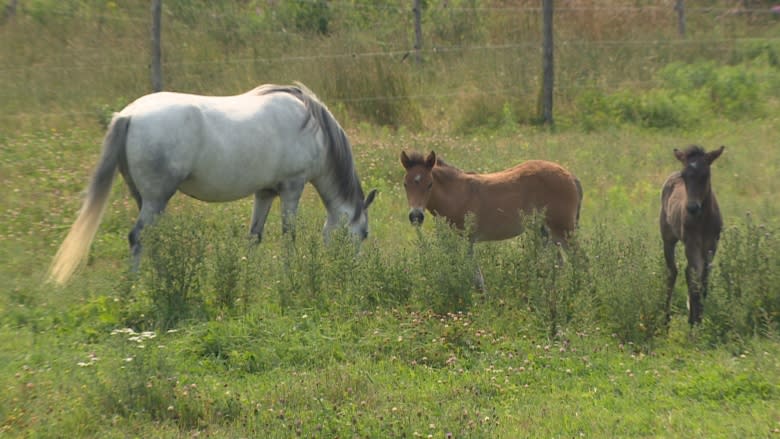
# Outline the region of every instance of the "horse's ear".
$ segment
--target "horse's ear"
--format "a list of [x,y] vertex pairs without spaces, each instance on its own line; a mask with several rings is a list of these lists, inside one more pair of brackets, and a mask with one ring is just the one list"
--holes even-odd
[[680,149],[675,148],[674,150],[674,154],[677,159],[684,164],[686,164],[686,156],[684,152],[679,150]]
[[427,157],[425,162],[425,166],[429,169],[431,169],[435,166],[436,162],[436,155],[434,151],[431,151],[429,155]]
[[706,154],[706,159],[708,163],[709,164],[713,163],[722,153],[725,149],[725,146],[721,146],[719,149],[711,151]]
[[408,169],[410,166],[410,160],[405,151],[402,151],[401,154],[400,159],[402,164],[405,169]]
[[364,210],[369,208],[368,207],[371,205],[375,198],[378,192],[377,189],[372,189],[369,193],[364,202]]

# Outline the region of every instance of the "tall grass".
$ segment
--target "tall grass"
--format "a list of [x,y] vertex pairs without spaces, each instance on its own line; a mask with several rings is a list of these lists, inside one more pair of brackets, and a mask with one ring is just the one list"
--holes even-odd
[[[247,315],[259,300],[268,300],[267,291],[256,289],[257,282],[276,287],[275,305],[285,315],[345,315],[399,307],[441,315],[468,312],[481,302],[490,309],[508,307],[526,316],[525,330],[555,339],[560,334],[601,328],[623,341],[650,348],[658,337],[664,337],[665,268],[659,246],[649,244],[645,237],[617,234],[602,223],[574,237],[569,250],[553,245],[540,233],[540,222],[531,220],[520,238],[500,243],[477,244],[473,255],[468,240],[442,220],[434,220],[434,226],[391,253],[370,242],[358,246],[345,228],[333,234],[329,242],[323,242],[318,220],[313,215],[303,213],[295,237],[282,237],[280,255],[249,243],[236,224],[206,233],[202,216],[166,217],[145,232],[145,263],[136,293],[140,302],[130,300],[131,310],[114,309],[116,321],[142,328],[171,329],[186,321]],[[748,219],[731,224],[724,234],[711,281],[711,292],[705,303],[704,334],[715,344],[759,336],[777,338],[780,315],[776,278],[776,230]],[[682,281],[672,304],[684,316],[686,287]],[[480,265],[487,286],[483,292],[476,289],[475,273]],[[149,315],[144,324],[137,315]]]

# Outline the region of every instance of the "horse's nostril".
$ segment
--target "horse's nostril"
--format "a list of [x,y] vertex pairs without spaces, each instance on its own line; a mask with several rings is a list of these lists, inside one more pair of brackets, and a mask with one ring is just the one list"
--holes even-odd
[[698,203],[690,203],[688,204],[687,205],[687,209],[689,213],[695,215],[699,213],[701,209],[701,205]]
[[424,214],[421,212],[416,210],[409,213],[409,218],[410,222],[414,225],[421,225],[424,219]]

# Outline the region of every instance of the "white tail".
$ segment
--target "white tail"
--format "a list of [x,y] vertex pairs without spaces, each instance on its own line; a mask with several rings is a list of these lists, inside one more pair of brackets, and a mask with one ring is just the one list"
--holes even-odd
[[110,193],[120,156],[124,149],[130,117],[114,116],[103,142],[103,152],[99,163],[91,179],[87,195],[79,214],[55,256],[49,268],[47,279],[61,285],[68,281],[86,257],[102,218]]

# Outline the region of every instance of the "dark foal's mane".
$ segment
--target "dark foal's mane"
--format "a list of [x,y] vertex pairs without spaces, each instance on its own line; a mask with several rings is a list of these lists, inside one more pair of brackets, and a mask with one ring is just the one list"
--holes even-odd
[[706,151],[701,146],[697,145],[689,145],[683,152],[684,155],[687,161],[688,160],[699,157],[702,157],[706,155]]

